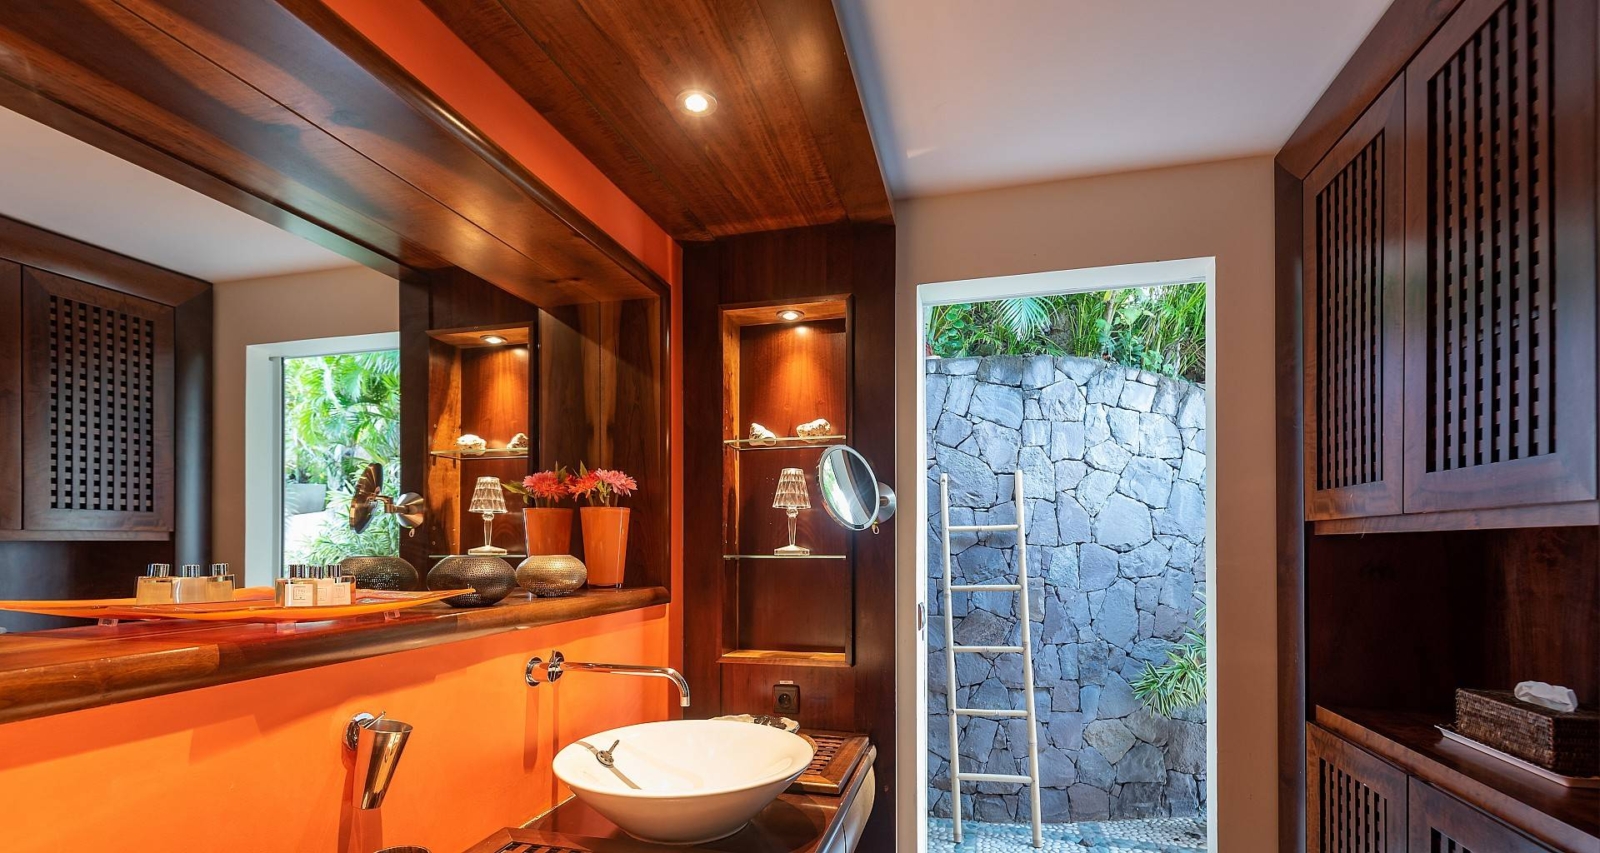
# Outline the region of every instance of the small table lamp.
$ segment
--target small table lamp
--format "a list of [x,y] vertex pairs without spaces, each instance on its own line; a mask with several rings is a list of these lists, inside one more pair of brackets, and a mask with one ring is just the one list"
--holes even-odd
[[803,470],[798,468],[785,468],[781,471],[772,507],[787,510],[789,545],[774,550],[776,556],[805,556],[810,554],[809,548],[795,545],[798,510],[811,508]]
[[501,484],[499,477],[485,476],[477,479],[473,495],[469,507],[469,513],[482,514],[484,521],[484,542],[482,546],[470,549],[467,553],[473,555],[503,555],[507,553],[505,549],[492,546],[492,527],[494,516],[506,513],[507,509]]

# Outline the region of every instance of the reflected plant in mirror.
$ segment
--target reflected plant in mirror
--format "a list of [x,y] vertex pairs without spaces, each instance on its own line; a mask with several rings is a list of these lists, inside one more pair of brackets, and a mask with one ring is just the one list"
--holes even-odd
[[371,462],[383,463],[389,483],[399,483],[399,362],[396,350],[283,359],[283,425],[284,495],[283,558],[286,563],[332,564],[349,555],[397,555],[399,528],[393,515],[379,512],[361,532],[351,529],[345,510],[355,493],[359,477]]

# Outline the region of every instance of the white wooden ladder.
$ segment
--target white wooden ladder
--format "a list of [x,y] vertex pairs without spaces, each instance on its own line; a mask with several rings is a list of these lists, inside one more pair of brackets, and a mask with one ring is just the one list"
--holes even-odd
[[[1011,524],[951,525],[949,519],[949,474],[941,474],[940,481],[947,692],[947,705],[949,713],[950,786],[955,843],[962,842],[961,783],[965,781],[1027,784],[1030,788],[1030,798],[1033,848],[1042,847],[1034,672],[1031,647],[1029,595],[1027,581],[1027,553],[1023,473],[1015,471],[1014,503],[1017,521]],[[1027,726],[1028,775],[961,772],[958,720],[962,717],[1025,718]],[[960,708],[957,704],[956,654],[1022,654],[1025,703],[1025,709]],[[952,597],[955,592],[1016,592],[1019,596],[1020,646],[957,646],[954,634]],[[1017,583],[952,584],[952,564],[951,533],[1016,532]]]

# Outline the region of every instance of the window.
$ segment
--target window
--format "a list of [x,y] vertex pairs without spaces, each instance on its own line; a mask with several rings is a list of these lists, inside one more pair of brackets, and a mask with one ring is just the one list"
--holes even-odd
[[371,462],[383,466],[385,494],[394,494],[400,481],[399,454],[400,383],[397,335],[391,333],[259,345],[247,347],[246,472],[246,582],[252,585],[268,584],[284,565],[299,563],[330,564],[352,555],[398,555],[398,528],[392,515],[379,513],[361,534],[349,526],[349,503],[358,477]]

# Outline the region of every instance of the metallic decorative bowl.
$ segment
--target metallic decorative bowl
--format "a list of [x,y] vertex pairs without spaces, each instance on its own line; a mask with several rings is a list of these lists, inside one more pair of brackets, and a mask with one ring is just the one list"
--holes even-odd
[[518,565],[515,575],[518,584],[537,597],[557,597],[570,594],[583,586],[587,580],[588,572],[583,562],[570,555],[534,555],[526,558]]
[[476,592],[445,599],[445,603],[460,608],[489,606],[503,600],[516,586],[516,578],[511,565],[499,557],[483,555],[455,555],[442,559],[429,573],[427,579],[428,587],[433,590],[446,590],[472,587]]
[[357,589],[398,591],[416,590],[420,585],[420,574],[408,561],[396,556],[352,556],[340,561],[341,571],[354,576]]

